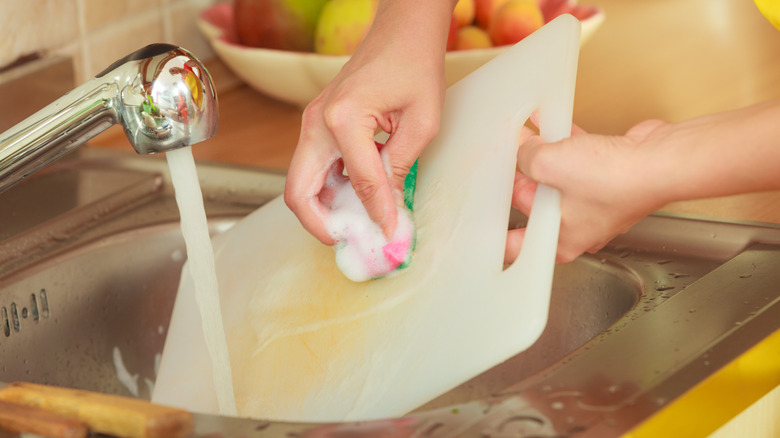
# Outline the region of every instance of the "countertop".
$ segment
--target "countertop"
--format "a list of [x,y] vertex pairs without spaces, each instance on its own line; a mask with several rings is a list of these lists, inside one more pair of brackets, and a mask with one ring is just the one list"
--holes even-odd
[[[658,118],[673,122],[713,112],[722,111],[780,97],[780,32],[770,25],[750,0],[590,0],[584,3],[597,5],[605,10],[606,18],[601,27],[583,47],[580,53],[574,112],[574,121],[590,132],[606,134],[621,134],[636,123],[649,118]],[[197,159],[280,169],[288,168],[296,143],[300,126],[301,109],[266,97],[244,85],[217,59],[208,63],[219,93],[220,123],[218,136],[192,148]],[[695,214],[715,217],[780,223],[780,191],[703,200],[680,202],[665,206],[664,211]],[[115,127],[91,141],[92,145],[129,150],[120,128]]]

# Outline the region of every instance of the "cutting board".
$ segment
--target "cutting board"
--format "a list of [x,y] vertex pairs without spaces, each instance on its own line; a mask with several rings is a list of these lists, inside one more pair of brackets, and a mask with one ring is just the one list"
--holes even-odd
[[[279,197],[213,239],[224,320],[239,416],[295,421],[337,421],[399,416],[520,352],[535,342],[546,325],[560,219],[560,198],[556,190],[541,185],[537,191],[521,253],[512,266],[503,267],[503,258],[520,130],[533,110],[539,108],[541,135],[550,142],[570,134],[580,30],[579,21],[568,15],[559,17],[448,89],[442,115],[440,133],[420,157],[415,209],[418,242],[410,268],[401,275],[362,283],[351,282],[338,271],[332,249],[319,243],[304,230]],[[184,268],[152,400],[201,412],[217,413],[214,388],[191,279]]]

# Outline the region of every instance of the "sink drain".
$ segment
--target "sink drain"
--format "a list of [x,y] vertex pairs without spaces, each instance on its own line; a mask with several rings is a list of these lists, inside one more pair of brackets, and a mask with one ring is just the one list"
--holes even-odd
[[16,302],[12,302],[7,306],[0,307],[0,327],[2,327],[3,334],[8,338],[14,332],[19,332],[21,329],[21,320],[30,318],[37,323],[40,318],[49,318],[49,309],[47,295],[45,289],[41,289],[38,294],[32,293],[30,296],[30,302],[29,306],[19,306]]

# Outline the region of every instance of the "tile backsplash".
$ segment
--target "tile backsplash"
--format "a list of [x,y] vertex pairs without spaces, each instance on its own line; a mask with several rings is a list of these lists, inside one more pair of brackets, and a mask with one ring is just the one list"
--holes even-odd
[[0,0],[0,27],[4,36],[0,39],[0,69],[13,65],[19,59],[32,54],[58,54],[73,57],[76,83],[83,83],[123,56],[150,43],[163,42],[179,45],[189,50],[202,60],[211,59],[214,55],[208,44],[197,29],[196,19],[200,11],[215,0]]

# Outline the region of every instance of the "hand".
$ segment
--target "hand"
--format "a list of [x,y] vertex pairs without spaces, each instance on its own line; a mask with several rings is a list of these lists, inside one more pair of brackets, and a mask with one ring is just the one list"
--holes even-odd
[[[399,18],[402,3],[395,0],[381,3],[374,24],[362,44],[337,76],[304,111],[300,137],[289,171],[285,191],[285,201],[307,230],[323,243],[330,245],[335,243],[326,230],[328,210],[321,197],[328,171],[341,160],[356,192],[372,220],[381,226],[385,236],[392,236],[396,226],[396,207],[406,174],[424,148],[437,133],[445,91],[444,59],[447,31],[452,9],[443,2],[424,2],[425,7],[436,7],[441,12],[437,15],[415,14]],[[381,159],[374,142],[374,136],[379,128],[391,135],[383,148],[386,160]],[[417,20],[429,20],[420,24]]]
[[[569,263],[584,252],[595,253],[619,234],[624,232],[647,215],[665,204],[664,194],[653,190],[643,169],[655,144],[664,137],[665,121],[651,120],[635,125],[623,136],[605,136],[588,134],[575,125],[572,129],[572,137],[553,143],[546,143],[530,129],[525,127],[518,154],[518,166],[521,171],[515,176],[512,205],[525,215],[529,214],[538,182],[561,191],[561,224],[556,263]],[[505,256],[505,262],[512,262],[519,253],[526,229],[518,229],[509,231]],[[535,115],[531,121],[538,123]]]

